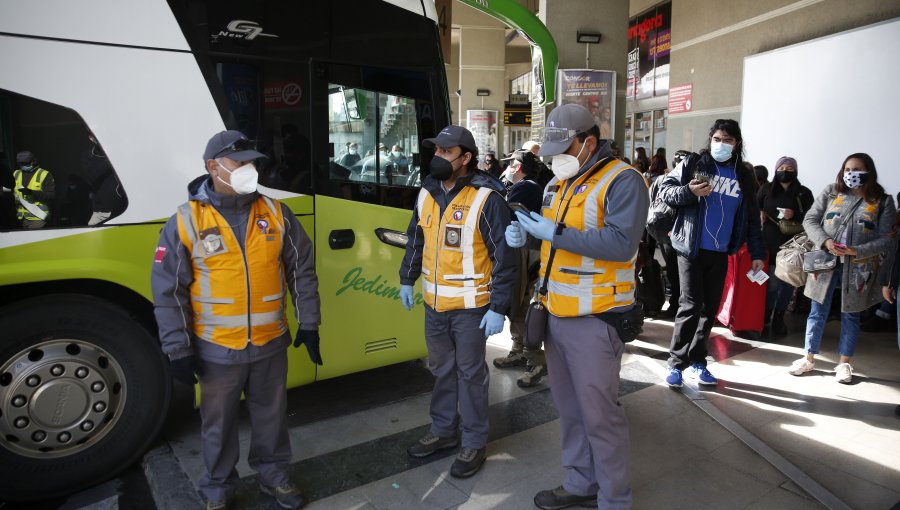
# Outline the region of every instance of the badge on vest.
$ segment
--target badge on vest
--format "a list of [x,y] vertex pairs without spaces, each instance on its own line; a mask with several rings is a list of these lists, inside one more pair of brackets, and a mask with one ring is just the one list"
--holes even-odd
[[223,253],[227,251],[223,238],[218,227],[211,227],[211,228],[200,231],[199,235],[204,252],[207,257],[218,253]]
[[445,225],[444,242],[445,246],[451,248],[460,248],[462,239],[462,233],[463,227],[460,225]]
[[551,207],[554,198],[556,193],[554,192],[549,192],[544,195],[542,204],[542,208],[547,208]]

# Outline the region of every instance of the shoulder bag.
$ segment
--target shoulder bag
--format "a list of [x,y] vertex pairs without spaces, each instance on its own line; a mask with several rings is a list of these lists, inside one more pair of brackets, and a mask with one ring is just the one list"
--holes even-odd
[[[837,262],[837,258],[827,250],[821,249],[816,249],[806,233],[801,232],[782,245],[776,255],[775,276],[781,280],[795,287],[800,287],[805,285],[809,273],[815,274],[835,269]],[[863,199],[859,199],[844,217],[835,235],[839,236],[849,219]],[[824,211],[821,223],[824,224]]]
[[[816,249],[808,252],[804,254],[803,265],[804,272],[816,274],[832,270],[837,266],[837,257],[829,251],[824,249]],[[839,238],[857,208],[863,200],[861,196],[842,219],[835,233],[833,238]]]

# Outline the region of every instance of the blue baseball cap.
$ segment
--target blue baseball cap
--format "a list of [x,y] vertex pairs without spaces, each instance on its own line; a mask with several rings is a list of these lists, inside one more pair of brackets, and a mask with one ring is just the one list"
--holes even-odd
[[227,130],[216,134],[209,140],[203,155],[204,161],[221,157],[226,157],[239,162],[255,160],[261,158],[268,158],[263,154],[256,151],[256,142],[247,138],[244,134],[239,131],[233,130]]
[[475,142],[474,137],[470,131],[463,127],[455,125],[449,125],[442,130],[436,137],[424,139],[422,143],[425,147],[432,148],[436,146],[444,148],[448,148],[460,146],[477,155],[477,146]]

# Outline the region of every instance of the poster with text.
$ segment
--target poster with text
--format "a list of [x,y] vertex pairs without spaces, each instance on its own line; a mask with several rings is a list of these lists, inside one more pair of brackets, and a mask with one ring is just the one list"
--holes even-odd
[[491,151],[497,154],[497,135],[498,111],[494,110],[467,110],[467,129],[473,134],[480,158]]
[[582,105],[590,111],[600,129],[600,138],[605,139],[613,138],[615,131],[615,108],[616,72],[603,70],[565,69],[560,71],[559,88],[559,105],[573,103]]

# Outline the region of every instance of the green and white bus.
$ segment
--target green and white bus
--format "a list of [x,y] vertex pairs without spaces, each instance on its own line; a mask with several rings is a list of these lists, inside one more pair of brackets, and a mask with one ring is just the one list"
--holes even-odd
[[[448,89],[441,56],[439,14],[430,0],[346,0],[327,2],[204,0],[92,0],[84,3],[59,0],[0,0],[0,178],[8,190],[18,151],[30,150],[55,180],[56,193],[45,228],[30,230],[16,228],[14,193],[0,194],[0,498],[28,501],[57,496],[109,478],[139,458],[156,437],[164,421],[172,384],[160,349],[152,309],[149,275],[160,228],[187,196],[186,183],[204,172],[202,151],[210,135],[227,128],[245,132],[270,159],[259,167],[261,191],[288,204],[314,241],[322,307],[322,366],[317,367],[299,350],[290,350],[289,387],[425,356],[421,307],[409,314],[398,304],[398,270],[404,252],[405,228],[431,155],[419,143],[449,123]],[[521,21],[532,32],[544,26],[512,0],[500,4],[506,23]],[[97,211],[111,214],[103,223],[94,224]],[[486,1],[467,2],[490,12]],[[386,151],[397,145],[403,158]]]

